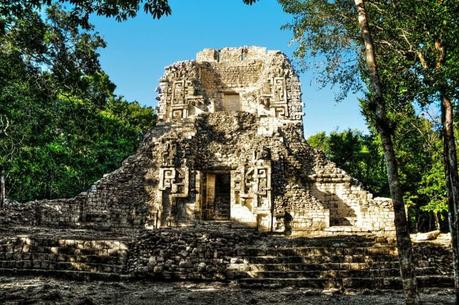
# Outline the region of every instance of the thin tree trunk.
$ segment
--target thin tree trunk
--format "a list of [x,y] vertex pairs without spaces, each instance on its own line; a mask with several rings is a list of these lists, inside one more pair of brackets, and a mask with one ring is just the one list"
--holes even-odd
[[3,168],[2,168],[0,172],[0,208],[3,208],[5,204],[6,198],[5,178],[5,172]]
[[420,304],[419,298],[417,292],[417,287],[415,273],[412,258],[412,248],[402,191],[400,187],[397,162],[392,141],[392,127],[388,123],[378,70],[374,48],[364,3],[364,0],[354,0],[358,15],[359,26],[361,31],[361,35],[365,46],[365,56],[370,78],[371,92],[372,94],[370,104],[374,116],[376,127],[381,137],[386,164],[389,184],[394,210],[394,219],[396,231],[397,245],[399,252],[400,268],[406,302],[408,305]]
[[458,225],[459,185],[459,178],[457,165],[456,148],[453,121],[453,108],[451,100],[446,95],[442,94],[442,120],[443,130],[444,152],[444,159],[446,180],[448,195],[448,217],[452,243],[451,243],[453,255],[453,265],[455,289],[456,300],[455,303],[459,304],[459,256],[458,249],[459,239]]
[[403,196],[399,181],[398,168],[390,132],[389,134],[385,131],[383,126],[379,126],[378,128],[383,144],[390,190],[393,203],[395,228],[396,228],[397,245],[399,252],[400,268],[404,291],[406,300],[406,304],[418,304],[419,300],[417,293],[417,286],[415,274],[415,269],[413,265],[413,258],[411,242],[409,231],[409,227],[405,211],[405,206],[403,200]]
[[[459,179],[457,163],[457,154],[454,131],[454,112],[452,103],[444,88],[440,88],[442,124],[443,130],[442,129],[444,149],[443,153],[448,197],[448,211],[449,225],[452,243],[451,242],[453,257],[453,268],[455,288],[455,304],[459,305],[459,252],[458,248],[459,242],[458,222],[459,202]],[[440,37],[435,42],[435,48],[439,54],[435,65],[436,72],[441,71],[446,59],[446,49]],[[426,70],[428,65],[424,63],[423,66]]]

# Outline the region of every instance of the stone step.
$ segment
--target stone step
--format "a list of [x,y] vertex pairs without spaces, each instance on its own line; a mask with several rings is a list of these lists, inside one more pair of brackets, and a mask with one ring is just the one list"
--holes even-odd
[[5,269],[19,269],[30,270],[28,269],[41,270],[62,271],[66,270],[70,271],[91,272],[116,273],[119,273],[123,271],[124,265],[105,264],[93,263],[82,263],[66,261],[59,262],[51,261],[41,261],[19,260],[12,260],[8,261],[0,261],[0,268]]
[[205,229],[219,231],[225,230],[229,232],[236,230],[240,233],[245,233],[242,231],[245,231],[250,234],[256,231],[256,228],[248,227],[245,225],[240,223],[236,223],[232,221],[225,219],[215,219],[217,220],[197,221],[195,225],[196,226]]
[[308,278],[298,278],[292,279],[286,278],[282,279],[276,278],[261,278],[263,279],[255,278],[245,278],[238,280],[239,286],[246,288],[268,288],[291,287],[295,287],[314,288],[318,289],[331,288],[337,287],[338,285],[334,280],[330,279]]
[[232,264],[230,270],[236,270],[245,272],[254,271],[316,271],[339,270],[355,270],[378,269],[389,269],[393,268],[397,269],[399,265],[398,261],[394,261],[390,262],[366,263],[325,263],[321,264],[315,263],[308,264],[302,263],[271,264]]
[[[23,253],[23,254],[14,256],[14,260],[21,261],[19,260],[30,261],[37,261],[60,262],[85,263],[114,265],[124,264],[127,258],[127,254],[114,254],[110,255],[106,253],[97,255],[98,254],[92,253],[91,255],[79,254],[53,254],[49,252],[39,253],[33,252],[35,253]],[[0,260],[9,260],[8,257],[2,256]]]
[[425,276],[417,276],[417,282],[418,286],[422,288],[429,287],[448,288],[450,288],[454,287],[454,280],[452,276],[444,275],[429,275]]
[[368,233],[365,235],[337,235],[306,238],[297,237],[291,239],[287,239],[283,236],[281,237],[271,236],[262,247],[245,247],[245,249],[260,248],[265,250],[274,248],[278,249],[291,248],[343,248],[390,248],[395,249],[395,245],[386,243],[376,243],[374,237],[367,237]]
[[[372,277],[350,278],[305,278],[245,278],[238,280],[239,285],[246,288],[266,288],[289,287],[317,288],[324,289],[336,288],[341,289],[402,289],[402,283],[400,277]],[[453,287],[453,281],[452,277],[444,276],[421,276],[417,278],[419,287],[438,287],[440,288]]]
[[312,247],[301,247],[279,248],[247,248],[238,250],[238,255],[247,256],[299,256],[312,257],[328,255],[338,255],[342,256],[351,255],[387,255],[396,256],[398,252],[396,247],[389,246],[383,247],[347,247],[342,246],[338,247]]
[[[343,279],[343,283],[345,288],[365,288],[374,289],[378,288],[389,289],[402,289],[402,282],[400,277],[395,277],[391,278],[347,278]],[[450,288],[454,287],[454,281],[451,276],[441,275],[424,275],[416,277],[417,281],[418,288]]]
[[396,277],[393,278],[315,278],[247,278],[241,279],[237,282],[244,288],[269,288],[292,287],[297,287],[318,289],[343,288],[357,288],[361,289],[365,288],[374,289],[378,288],[381,289],[401,289],[401,281]]
[[396,261],[397,257],[389,255],[381,255],[341,255],[333,255],[319,256],[321,255],[313,256],[300,256],[296,255],[290,256],[274,256],[270,255],[258,256],[245,256],[244,259],[248,262],[254,264],[282,264],[295,263],[299,264],[324,263],[363,263],[367,262],[392,261]]
[[[298,263],[276,264],[251,264],[243,263],[230,265],[229,270],[244,272],[286,272],[305,271],[309,272],[314,271],[320,272],[333,271],[347,271],[390,270],[399,270],[399,261],[391,261],[393,262],[353,263],[326,263],[320,264],[314,263],[310,264]],[[436,267],[416,267],[416,273],[420,275],[427,274],[425,275],[438,274],[438,271]]]
[[330,223],[331,227],[324,228],[324,232],[331,233],[329,234],[337,233],[341,233],[345,232],[352,233],[364,234],[368,234],[369,230],[367,229],[357,227],[346,224],[342,224],[342,221],[346,221],[343,219],[330,219],[330,221],[334,224]]
[[93,272],[116,273],[121,273],[124,267],[123,265],[113,265],[93,263],[84,264],[86,263],[64,262],[59,262],[53,267],[57,270],[68,270]]
[[[286,271],[249,271],[248,274],[255,278],[362,278],[369,277],[373,278],[384,277],[396,277],[400,276],[400,270],[397,268],[389,268],[385,269],[375,269],[353,270],[330,270]],[[419,268],[415,270],[418,275],[437,275],[437,270],[431,266],[426,268]]]
[[[47,270],[46,275],[75,280],[93,281],[97,280],[112,281],[127,280],[132,277],[126,274],[110,273],[104,272],[88,272],[84,271],[62,270]],[[0,274],[5,275],[9,275],[13,276],[20,275],[31,275],[42,276],[44,273],[44,271],[40,269],[27,269],[5,268],[0,268]]]

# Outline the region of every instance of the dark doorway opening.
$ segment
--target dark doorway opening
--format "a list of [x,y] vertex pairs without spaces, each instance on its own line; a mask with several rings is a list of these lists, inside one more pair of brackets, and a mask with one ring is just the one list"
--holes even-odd
[[215,213],[216,219],[230,219],[230,192],[231,188],[230,183],[230,173],[220,173],[216,175],[215,190]]
[[204,218],[210,220],[221,220],[230,219],[230,204],[231,180],[229,172],[211,172],[206,174],[206,192],[203,213],[204,211]]

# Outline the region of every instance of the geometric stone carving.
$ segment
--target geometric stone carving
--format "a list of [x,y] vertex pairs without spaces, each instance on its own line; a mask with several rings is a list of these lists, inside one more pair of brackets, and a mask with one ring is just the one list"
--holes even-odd
[[273,82],[273,87],[271,107],[274,111],[274,116],[278,118],[287,118],[289,115],[287,100],[287,93],[285,81],[285,77],[274,77]]
[[236,192],[241,204],[245,206],[255,213],[258,211],[270,211],[272,203],[271,202],[271,160],[255,160],[249,164],[245,164],[239,167],[236,172],[235,185],[235,192]]
[[160,92],[160,114],[160,118],[165,119],[169,119],[173,121],[177,121],[188,117],[197,113],[198,112],[203,110],[204,101],[204,97],[200,95],[195,95],[195,86],[193,80],[180,79],[173,82],[171,87],[167,82],[161,82],[159,90]]
[[254,189],[253,191],[255,196],[254,199],[254,206],[256,209],[256,211],[270,211],[271,207],[271,161],[267,160],[258,160],[254,167],[255,173],[254,178],[255,182],[253,185]]
[[286,82],[285,77],[271,77],[266,80],[261,90],[258,102],[262,106],[271,110],[272,116],[285,119],[289,117],[289,112],[288,108],[287,95]]
[[169,191],[169,196],[177,198],[184,198],[188,197],[189,191],[189,170],[187,166],[183,168],[160,168],[160,173],[159,190],[163,192],[164,191]]
[[178,162],[177,157],[177,146],[178,146],[177,142],[173,141],[167,141],[162,147],[161,155],[162,161],[161,165],[164,167],[175,167],[176,163]]

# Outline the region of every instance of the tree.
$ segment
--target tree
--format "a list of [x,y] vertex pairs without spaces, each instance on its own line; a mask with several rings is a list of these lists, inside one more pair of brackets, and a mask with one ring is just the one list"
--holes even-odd
[[453,260],[453,266],[455,281],[456,301],[459,305],[459,229],[458,225],[459,199],[459,180],[457,164],[457,154],[454,130],[454,110],[453,99],[458,97],[458,88],[459,71],[457,64],[459,57],[459,50],[457,42],[459,35],[459,16],[457,12],[459,8],[457,1],[423,1],[372,1],[375,11],[382,11],[386,14],[379,14],[379,18],[375,18],[374,27],[378,29],[377,36],[379,54],[383,59],[386,79],[393,78],[385,82],[387,90],[397,103],[405,101],[411,102],[416,101],[422,105],[427,105],[439,102],[441,106],[443,150],[445,172],[448,195],[449,225],[452,238]]
[[327,135],[323,131],[311,136],[307,140],[310,145],[315,148],[323,151],[329,160],[336,163],[336,164],[362,183],[369,191],[378,196],[389,196],[389,190],[384,162],[384,156],[380,147],[380,142],[377,133],[373,132],[368,135],[356,130],[349,130],[340,132],[334,131]]
[[425,175],[424,174],[421,181],[419,184],[418,194],[425,197],[427,202],[426,204],[420,207],[420,210],[424,212],[429,212],[433,215],[436,229],[441,230],[441,223],[443,219],[443,215],[448,212],[448,199],[444,175],[442,157],[438,154],[434,156],[433,165]]
[[103,174],[116,168],[123,159],[134,152],[143,131],[153,126],[155,122],[153,110],[148,107],[141,107],[137,102],[129,103],[123,98],[114,94],[115,86],[100,67],[97,49],[105,46],[105,42],[92,29],[92,25],[82,26],[78,16],[52,5],[43,14],[30,9],[17,16],[10,16],[10,23],[4,34],[0,35],[0,162],[6,173],[9,197],[22,201],[44,198],[70,197],[87,188]]
[[395,152],[392,139],[393,133],[393,129],[387,116],[386,109],[378,67],[375,49],[370,29],[364,0],[355,0],[361,34],[365,48],[365,56],[369,78],[371,96],[369,97],[367,109],[371,109],[371,117],[381,137],[386,163],[390,190],[394,208],[397,242],[400,255],[400,263],[401,275],[407,304],[415,304],[419,303],[415,273],[413,265],[411,242],[403,198],[403,193],[400,187],[398,168]]
[[[394,128],[387,115],[386,106],[376,56],[371,30],[368,19],[365,4],[362,0],[348,1],[327,1],[321,0],[297,1],[279,0],[286,12],[295,14],[294,24],[290,26],[294,33],[294,38],[300,43],[296,54],[301,56],[307,54],[315,55],[322,54],[326,59],[328,64],[325,76],[337,83],[344,84],[344,91],[352,89],[355,77],[348,69],[343,69],[339,67],[348,56],[356,56],[360,65],[352,65],[359,68],[364,73],[362,78],[368,85],[369,91],[366,101],[366,112],[380,135],[386,162],[389,185],[394,208],[397,242],[400,258],[400,267],[407,304],[417,304],[419,300],[417,294],[416,280],[412,260],[412,251],[402,192],[400,185],[397,162],[392,139]],[[363,54],[358,54],[358,46],[363,46]],[[354,22],[358,16],[358,23]]]
[[[136,16],[140,8],[146,13],[151,15],[155,20],[171,14],[172,10],[169,4],[168,0],[135,0],[113,1],[74,0],[31,0],[27,1],[17,0],[8,0],[0,3],[0,28],[0,32],[5,31],[12,19],[26,15],[30,9],[39,10],[48,7],[53,4],[63,4],[70,13],[84,26],[89,26],[89,16],[92,14],[109,17],[114,17],[118,21],[123,21]],[[251,5],[258,0],[241,0],[246,4]]]

